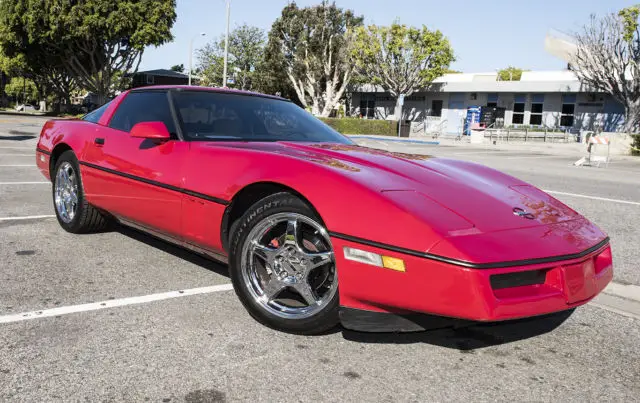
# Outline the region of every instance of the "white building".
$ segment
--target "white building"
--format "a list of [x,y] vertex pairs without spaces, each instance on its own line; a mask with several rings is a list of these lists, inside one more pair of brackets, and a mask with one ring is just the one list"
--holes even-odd
[[[461,133],[468,106],[492,106],[504,108],[504,125],[514,127],[542,127],[575,130],[593,130],[596,126],[605,131],[616,131],[623,122],[624,110],[622,106],[606,94],[590,92],[583,87],[571,70],[564,71],[537,71],[523,72],[520,81],[498,81],[497,73],[455,74],[448,74],[435,80],[429,87],[417,92],[406,98],[403,110],[403,118],[415,121],[426,121],[428,126],[437,126],[441,132],[455,134]],[[350,115],[373,119],[394,119],[395,98],[381,88],[373,85],[365,85],[353,89],[348,110]]]

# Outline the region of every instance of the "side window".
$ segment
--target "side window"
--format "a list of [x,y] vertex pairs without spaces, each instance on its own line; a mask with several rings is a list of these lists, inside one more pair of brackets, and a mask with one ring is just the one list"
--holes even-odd
[[109,127],[122,131],[129,132],[135,124],[142,122],[161,121],[165,124],[169,132],[175,135],[176,131],[166,92],[162,91],[148,91],[146,92],[132,92],[128,94],[118,107],[109,123]]
[[110,104],[110,101],[102,106],[95,110],[89,113],[82,117],[82,120],[94,123],[98,123],[105,111]]

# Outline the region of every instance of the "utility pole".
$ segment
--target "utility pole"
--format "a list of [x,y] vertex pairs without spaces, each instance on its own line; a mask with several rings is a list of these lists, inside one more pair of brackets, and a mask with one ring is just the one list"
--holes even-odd
[[205,32],[201,32],[201,33],[191,38],[189,45],[189,64],[188,81],[188,85],[191,86],[192,82],[192,68],[193,48],[193,43],[194,39],[198,36],[203,36],[203,38],[206,34]]
[[225,44],[224,57],[223,80],[222,87],[227,87],[227,75],[228,53],[229,35],[230,13],[231,0],[226,0],[226,25]]

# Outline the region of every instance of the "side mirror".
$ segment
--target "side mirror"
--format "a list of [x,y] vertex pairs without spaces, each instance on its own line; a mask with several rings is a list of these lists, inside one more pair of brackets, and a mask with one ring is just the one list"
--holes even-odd
[[150,122],[141,122],[134,125],[130,132],[130,137],[143,138],[157,140],[170,140],[171,136],[166,126],[163,122],[159,121],[154,121]]

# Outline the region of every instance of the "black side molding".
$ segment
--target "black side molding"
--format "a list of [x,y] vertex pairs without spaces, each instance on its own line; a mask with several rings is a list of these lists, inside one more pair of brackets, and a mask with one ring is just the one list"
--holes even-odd
[[43,154],[47,155],[51,155],[51,152],[38,148],[36,148],[36,151]]
[[229,201],[186,189],[156,181],[140,177],[97,165],[91,163],[80,161],[79,164],[85,166],[115,175],[166,189],[181,193],[198,198],[222,205],[228,205]]
[[579,253],[564,255],[512,261],[485,263],[474,263],[442,256],[399,247],[335,232],[329,232],[330,236],[348,241],[365,245],[418,257],[450,264],[467,268],[480,269],[487,269],[502,268],[558,262],[560,261],[577,259],[588,255],[606,246],[609,242],[609,237],[607,237],[593,246]]

